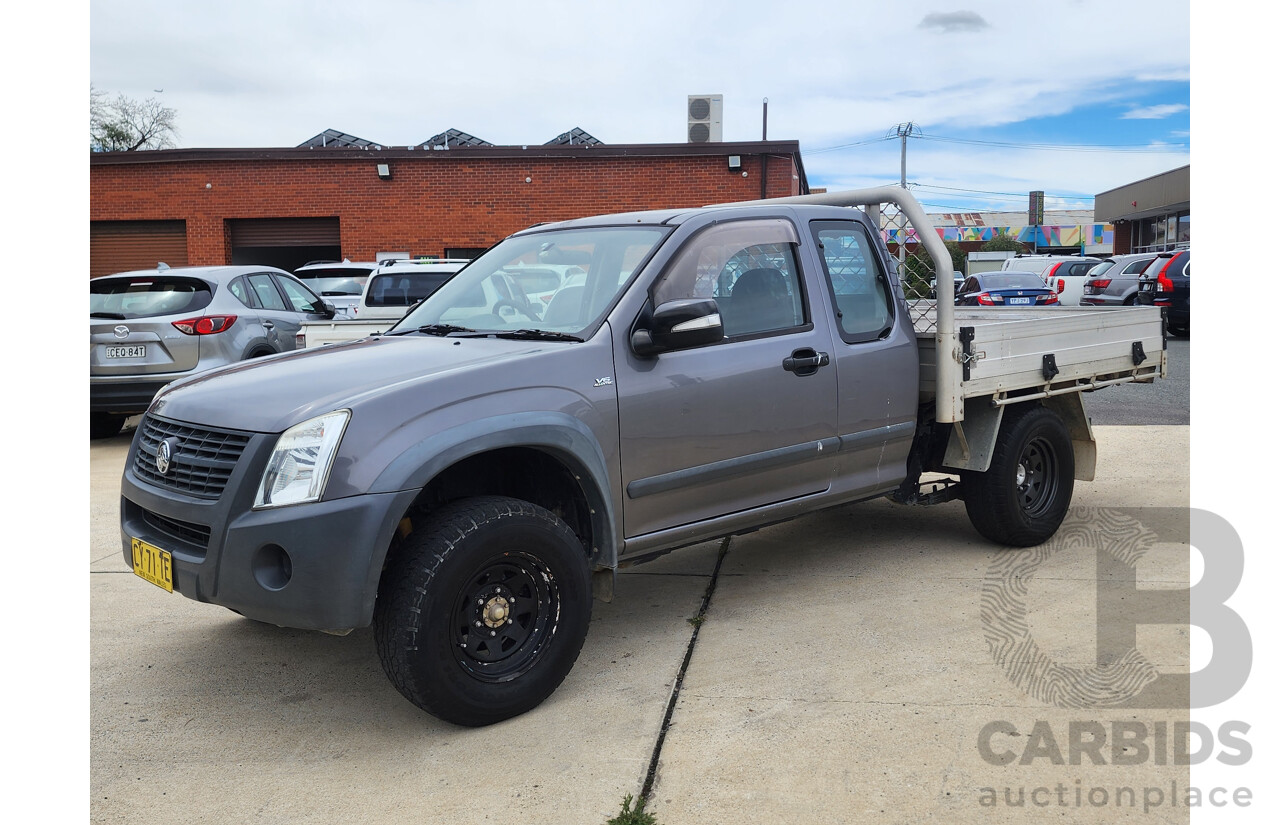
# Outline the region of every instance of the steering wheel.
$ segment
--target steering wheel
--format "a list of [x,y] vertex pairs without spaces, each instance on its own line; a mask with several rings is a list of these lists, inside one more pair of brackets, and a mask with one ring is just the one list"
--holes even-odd
[[491,309],[492,313],[502,318],[509,317],[509,313],[505,314],[501,311],[505,309],[513,311],[532,321],[539,321],[537,314],[532,308],[520,305],[510,300],[503,299],[496,302]]

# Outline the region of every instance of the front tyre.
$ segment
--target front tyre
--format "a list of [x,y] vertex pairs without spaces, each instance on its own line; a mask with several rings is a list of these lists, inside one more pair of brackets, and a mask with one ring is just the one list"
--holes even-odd
[[587,555],[580,541],[563,521],[541,507],[513,498],[483,497],[447,504],[412,534],[383,573],[374,618],[376,647],[386,674],[399,691],[415,705],[444,720],[464,726],[488,725],[523,713],[540,704],[559,686],[576,660],[588,630],[592,601]]
[[967,514],[975,529],[989,540],[1006,545],[1023,547],[1040,544],[1052,536],[1061,524],[1071,500],[1074,483],[1074,457],[1070,435],[1065,425],[1056,413],[1037,404],[1024,404],[1006,411],[987,472],[965,471],[960,475]]

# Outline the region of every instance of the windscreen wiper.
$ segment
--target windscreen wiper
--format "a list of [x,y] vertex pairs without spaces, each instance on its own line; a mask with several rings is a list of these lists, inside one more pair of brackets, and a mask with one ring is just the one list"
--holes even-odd
[[583,342],[582,338],[565,333],[538,329],[521,329],[515,331],[494,333],[494,337],[521,340],[537,340]]
[[94,318],[120,320],[125,320],[126,318],[125,314],[114,312],[91,312],[89,317]]
[[409,329],[391,331],[383,334],[390,335],[401,335],[416,332],[430,335],[443,337],[453,333],[472,333],[476,330],[456,325],[438,323],[425,325]]

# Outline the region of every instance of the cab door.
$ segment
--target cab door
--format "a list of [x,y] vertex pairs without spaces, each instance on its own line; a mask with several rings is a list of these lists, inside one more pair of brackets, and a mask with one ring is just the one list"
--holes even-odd
[[893,488],[906,476],[906,461],[915,432],[918,407],[919,357],[912,324],[888,277],[887,263],[865,224],[855,220],[813,220],[809,227],[822,271],[821,278],[833,304],[835,342],[831,357],[839,373],[837,428],[840,447],[836,482],[844,495],[872,494]]
[[649,290],[652,305],[683,298],[715,298],[726,336],[718,343],[641,358],[628,348],[618,355],[617,383],[624,504],[624,534],[629,538],[825,491],[832,481],[836,440],[837,385],[829,324],[813,322],[818,305],[800,265],[799,237],[793,223],[784,219],[753,219],[715,223],[691,237]]

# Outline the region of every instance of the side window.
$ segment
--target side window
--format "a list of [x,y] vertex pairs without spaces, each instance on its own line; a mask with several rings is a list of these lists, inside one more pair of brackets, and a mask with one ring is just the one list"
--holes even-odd
[[729,338],[791,330],[803,326],[807,319],[796,253],[798,237],[790,222],[780,219],[756,219],[730,222],[708,227],[689,240],[673,260],[654,288],[653,297],[655,305],[686,298],[714,298],[718,305],[725,336]]
[[250,289],[247,284],[245,278],[240,277],[235,279],[228,285],[228,289],[232,295],[244,305],[250,308],[256,308],[257,304]]
[[288,278],[278,277],[276,279],[293,311],[303,313],[313,313],[320,307],[320,299],[303,285]]
[[819,247],[836,308],[841,336],[847,344],[878,339],[888,332],[893,322],[893,303],[887,278],[865,228],[859,223],[851,221],[814,221],[812,228]]
[[262,307],[268,310],[287,311],[286,306],[268,274],[264,273],[248,275],[248,282],[259,302]]

